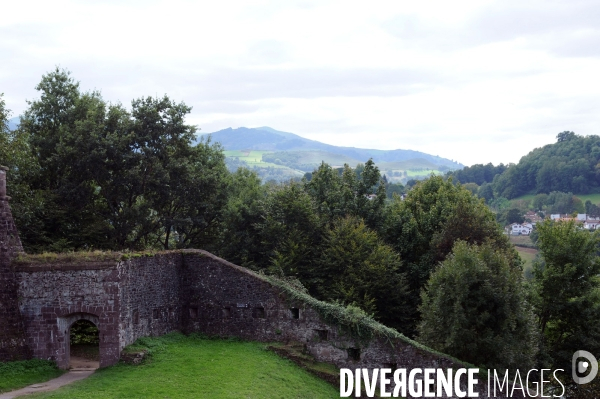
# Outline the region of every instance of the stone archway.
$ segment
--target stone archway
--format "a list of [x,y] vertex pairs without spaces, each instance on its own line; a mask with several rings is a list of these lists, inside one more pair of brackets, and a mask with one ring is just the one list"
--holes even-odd
[[[99,321],[99,317],[95,315],[87,313],[74,313],[58,318],[59,330],[65,339],[62,340],[64,347],[64,358],[59,363],[59,367],[66,369],[70,367],[71,353],[71,343],[70,334],[71,326],[78,321],[85,320],[92,323],[101,331],[101,326]],[[102,351],[100,351],[100,363],[102,363]]]

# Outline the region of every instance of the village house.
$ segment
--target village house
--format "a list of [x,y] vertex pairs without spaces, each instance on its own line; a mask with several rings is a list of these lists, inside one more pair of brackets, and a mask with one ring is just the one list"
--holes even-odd
[[525,223],[521,224],[517,223],[514,223],[509,226],[509,230],[511,235],[529,235],[533,229],[533,225],[530,223]]

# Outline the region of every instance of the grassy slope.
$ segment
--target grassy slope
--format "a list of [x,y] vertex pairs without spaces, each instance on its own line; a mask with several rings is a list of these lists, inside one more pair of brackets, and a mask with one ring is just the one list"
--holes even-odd
[[159,338],[145,339],[154,352],[152,359],[144,365],[134,366],[121,364],[100,370],[87,379],[50,393],[29,396],[33,398],[188,398],[331,398],[339,397],[339,391],[334,387],[310,374],[292,363],[264,349],[265,345],[260,343],[205,339],[193,336],[187,337],[180,334],[172,334]]
[[[589,200],[594,204],[600,204],[600,193],[586,194],[579,194],[575,193],[575,197],[576,196],[581,199],[584,203],[588,200]],[[527,194],[515,198],[512,200],[532,200],[535,196],[535,194]]]
[[[313,164],[315,169],[323,162],[336,167],[340,167],[347,164],[354,168],[358,163],[363,163],[368,160],[357,160],[344,155],[331,153],[323,151],[288,151],[299,155],[298,164]],[[424,177],[432,174],[443,174],[444,172],[439,171],[433,163],[424,160],[417,159],[413,160],[396,162],[384,162],[377,165],[383,173],[389,170],[401,172],[406,171],[408,177]],[[248,150],[250,151],[233,150],[223,151],[226,157],[238,158],[239,160],[247,162],[249,166],[263,167],[271,167],[281,169],[289,169],[291,175],[299,174],[299,171],[289,168],[286,166],[262,161],[262,155],[266,153],[271,153],[275,151]],[[411,170],[413,169],[423,169],[421,170]],[[388,176],[393,180],[393,176]]]
[[63,372],[56,367],[54,363],[44,360],[34,359],[32,360],[11,362],[5,363],[0,363],[0,393],[15,390],[32,384],[46,381],[60,376]]

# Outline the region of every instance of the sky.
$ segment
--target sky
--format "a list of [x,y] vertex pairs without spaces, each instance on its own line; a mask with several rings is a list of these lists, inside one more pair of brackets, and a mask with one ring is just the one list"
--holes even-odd
[[4,4],[0,17],[0,92],[16,117],[39,95],[35,88],[43,75],[58,66],[69,70],[84,90],[100,90],[105,101],[129,105],[134,98],[165,95],[194,107],[187,120],[206,133],[228,128],[266,126],[330,144],[365,148],[418,150],[467,164],[515,162],[535,148],[555,142],[557,134],[568,129],[580,135],[599,134],[600,118],[600,1],[563,1],[405,1],[280,1],[157,1],[147,0],[21,1]]

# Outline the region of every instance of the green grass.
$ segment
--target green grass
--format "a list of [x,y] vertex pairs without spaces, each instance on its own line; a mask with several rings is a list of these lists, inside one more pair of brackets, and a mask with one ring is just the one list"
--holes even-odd
[[191,398],[332,398],[339,397],[338,389],[303,370],[291,362],[265,350],[265,344],[227,340],[214,340],[193,336],[187,337],[177,333],[161,337],[141,339],[133,349],[145,347],[150,349],[151,357],[144,365],[135,366],[122,364],[99,370],[89,378],[49,393],[32,395],[31,398]]
[[236,150],[232,150],[228,151],[222,151],[226,157],[237,158],[242,161],[245,161],[250,166],[264,167],[283,168],[288,168],[285,166],[279,165],[272,163],[267,162],[263,162],[262,158],[262,154],[274,152],[272,151],[266,151],[252,150],[248,151]]
[[520,247],[515,247],[515,248],[525,263],[524,265],[524,269],[528,269],[532,267],[533,261],[536,258],[537,252],[533,253],[532,251],[527,251],[527,249]]
[[37,359],[30,360],[0,363],[0,393],[15,390],[32,384],[44,382],[57,377],[64,373],[58,369],[54,363],[49,361]]
[[437,175],[443,174],[444,173],[438,170],[417,170],[419,171],[411,170],[406,170],[407,176],[409,177],[424,176],[428,176],[432,174]]
[[[586,194],[579,194],[575,193],[574,195],[581,199],[584,204],[587,200],[589,200],[594,204],[600,204],[600,193]],[[527,194],[515,198],[512,200],[532,200],[535,196],[537,194]]]
[[591,203],[596,204],[596,205],[600,203],[600,193],[595,193],[593,194],[575,194],[577,197],[581,199],[584,204],[588,199]]

